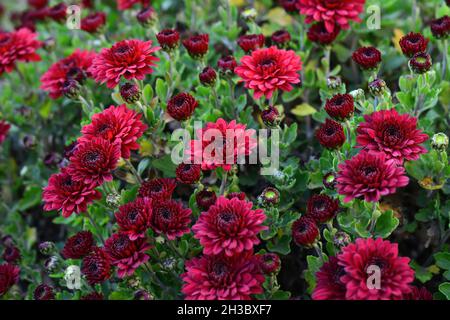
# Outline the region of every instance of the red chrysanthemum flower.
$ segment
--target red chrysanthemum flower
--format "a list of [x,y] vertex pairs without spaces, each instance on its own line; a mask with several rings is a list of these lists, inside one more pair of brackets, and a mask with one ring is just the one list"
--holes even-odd
[[17,61],[25,62],[36,61],[40,61],[41,57],[36,52],[37,49],[41,47],[42,43],[35,39],[37,35],[27,28],[22,28],[18,30],[10,33],[0,31],[0,75],[5,72],[9,73],[13,71]]
[[226,195],[227,200],[228,199],[231,199],[236,198],[240,200],[245,200],[246,198],[246,194],[243,192],[232,192]]
[[45,203],[44,208],[47,211],[58,210],[62,210],[62,215],[67,218],[74,212],[79,213],[86,212],[88,203],[89,204],[96,200],[101,199],[102,194],[91,185],[87,185],[79,181],[75,181],[72,176],[68,173],[66,169],[62,169],[61,173],[54,174],[49,178],[48,185],[43,191],[43,199]]
[[91,124],[84,126],[81,130],[83,136],[79,138],[78,142],[83,143],[88,142],[92,140],[96,137],[100,137],[113,143],[117,140],[120,145],[121,157],[126,159],[130,157],[130,150],[139,150],[139,145],[136,141],[141,137],[147,128],[147,126],[141,120],[141,114],[137,113],[133,110],[126,107],[126,105],[121,105],[119,106],[111,106],[100,113],[93,115],[92,118]]
[[250,300],[253,294],[258,294],[263,292],[262,284],[265,279],[258,266],[258,259],[250,253],[230,257],[222,256],[204,256],[186,261],[186,272],[181,275],[184,282],[182,291],[187,300]]
[[445,39],[449,36],[450,32],[450,16],[446,15],[442,17],[431,21],[430,28],[432,33],[435,38],[441,39]]
[[433,296],[425,287],[421,287],[419,288],[415,286],[410,286],[411,290],[411,292],[404,295],[402,299],[405,300],[433,300]]
[[150,0],[117,0],[117,6],[119,10],[126,10],[131,8],[137,4],[141,4],[144,7],[148,6],[150,4]]
[[343,29],[349,29],[349,21],[361,22],[359,15],[364,9],[365,0],[297,0],[297,7],[302,15],[306,15],[305,22],[310,23],[314,21],[323,21],[327,30],[332,33],[336,26],[340,26]]
[[308,30],[307,35],[308,39],[313,42],[324,46],[329,45],[336,39],[340,31],[340,26],[336,26],[330,33],[327,29],[324,22],[318,22],[311,25],[311,26]]
[[121,279],[126,276],[131,276],[138,267],[149,260],[149,256],[145,253],[151,246],[147,243],[145,239],[139,238],[133,241],[129,239],[128,235],[123,233],[115,233],[105,241],[105,250],[110,257],[112,264],[118,267],[118,275]]
[[180,202],[173,200],[167,200],[167,201],[155,203],[151,220],[151,226],[155,232],[165,235],[169,240],[173,240],[177,237],[181,237],[182,235],[190,232],[189,223],[190,225],[192,212],[190,208],[184,208]]
[[382,196],[395,193],[396,189],[407,185],[409,180],[405,173],[405,169],[397,164],[394,159],[387,160],[385,153],[369,152],[361,151],[359,154],[339,165],[338,180],[337,190],[340,195],[345,195],[344,202],[348,202],[356,198],[363,198],[368,202],[377,202]]
[[170,51],[178,47],[179,45],[180,36],[178,31],[174,29],[164,29],[157,34],[156,37],[161,47],[166,51]]
[[188,184],[192,184],[197,182],[200,180],[201,174],[201,167],[200,165],[192,164],[186,164],[182,163],[177,167],[176,172],[176,176],[178,181],[182,183]]
[[116,220],[121,232],[128,235],[130,240],[134,241],[139,238],[145,238],[146,232],[151,226],[151,219],[153,211],[152,208],[152,200],[148,198],[137,198],[135,201],[125,204],[119,207],[119,211],[115,215]]
[[285,47],[291,40],[291,36],[289,32],[285,30],[281,30],[274,32],[271,36],[271,40],[273,44],[277,45],[279,47]]
[[424,38],[423,34],[411,32],[401,38],[399,42],[399,44],[401,48],[404,55],[410,58],[416,54],[418,53],[422,53],[426,51],[429,40],[425,38]]
[[91,252],[94,246],[94,239],[92,233],[89,231],[82,231],[67,239],[67,240],[61,252],[62,256],[66,259],[80,259],[82,258]]
[[103,294],[96,292],[92,292],[90,293],[80,297],[80,300],[104,300],[104,298]]
[[170,99],[167,104],[167,111],[170,116],[176,120],[183,121],[189,119],[192,115],[195,109],[198,105],[198,103],[193,96],[188,93],[179,93]]
[[200,35],[196,35],[182,41],[183,45],[187,50],[190,56],[194,58],[200,58],[204,56],[207,52],[209,47],[209,35],[207,34],[202,34]]
[[153,55],[161,47],[152,47],[152,41],[143,41],[136,39],[119,41],[110,48],[105,48],[94,58],[90,69],[96,82],[107,83],[107,87],[111,89],[118,85],[122,76],[128,80],[133,79],[144,80],[146,75],[153,73],[153,67],[159,59]]
[[410,59],[409,64],[411,68],[414,72],[418,74],[422,74],[428,72],[431,68],[432,64],[431,57],[428,53],[422,52],[424,53],[418,53],[416,54]]
[[33,294],[34,300],[39,300],[43,301],[50,300],[54,300],[55,298],[54,290],[53,287],[50,286],[45,284],[41,284],[37,286]]
[[8,133],[11,126],[5,121],[4,120],[0,120],[0,145],[6,138]]
[[100,185],[105,181],[111,181],[113,178],[111,171],[117,167],[117,163],[121,155],[121,140],[118,139],[113,142],[107,140],[100,137],[95,137],[90,140],[78,144],[76,149],[70,160],[70,164],[67,169],[69,174],[72,175],[73,180],[82,182],[96,186]]
[[356,147],[364,148],[365,150],[382,152],[386,154],[386,159],[394,159],[398,164],[402,164],[404,160],[417,160],[421,154],[428,152],[424,147],[420,145],[428,139],[428,135],[424,134],[421,130],[417,129],[417,118],[413,117],[408,114],[399,115],[395,109],[378,111],[364,116],[365,122],[361,122],[358,127],[356,141],[358,145]]
[[67,14],[67,5],[64,3],[59,3],[49,8],[47,13],[49,17],[55,21],[60,22],[61,22],[65,21]]
[[264,274],[271,274],[276,272],[279,270],[281,263],[280,259],[278,255],[274,253],[266,253],[264,254],[256,256],[259,258],[259,265]]
[[230,73],[234,73],[234,69],[237,67],[237,63],[234,57],[235,56],[229,55],[227,56],[221,57],[218,61],[217,65],[221,73],[225,74]]
[[328,196],[324,194],[317,194],[309,198],[307,205],[307,216],[313,219],[319,223],[324,223],[330,220],[337,214],[339,207],[339,201]]
[[335,121],[330,119],[326,119],[325,123],[322,124],[316,131],[316,137],[321,145],[329,149],[338,149],[345,143],[346,139],[344,131],[342,125]]
[[64,91],[65,82],[70,79],[76,80],[79,83],[83,83],[86,76],[90,76],[89,69],[91,66],[93,58],[96,56],[96,53],[77,49],[69,56],[53,64],[40,78],[41,84],[41,89],[49,92],[49,96],[53,99],[56,99],[63,95]]
[[251,56],[245,56],[241,58],[241,64],[235,68],[235,73],[240,76],[245,83],[246,88],[254,90],[254,98],[257,99],[264,95],[267,99],[271,98],[276,89],[290,92],[293,88],[292,84],[300,83],[300,77],[298,72],[302,67],[302,63],[300,57],[296,55],[294,51],[290,50],[282,50],[273,46],[269,48],[257,50],[252,52]]
[[96,33],[105,25],[106,21],[106,14],[103,12],[94,12],[96,13],[92,13],[81,20],[81,29],[89,33]]
[[138,193],[140,197],[146,197],[150,198],[154,200],[162,201],[171,199],[173,193],[176,187],[176,180],[169,178],[158,178],[147,181],[144,181],[139,189],[139,193]]
[[7,264],[1,264],[0,267],[0,297],[6,293],[7,293],[10,288],[18,282],[19,278],[20,268],[12,264],[11,264],[5,263]]
[[215,123],[207,123],[205,128],[198,130],[196,133],[198,140],[192,140],[189,149],[185,152],[192,157],[194,164],[201,164],[203,170],[211,170],[220,167],[227,171],[231,170],[233,164],[235,164],[244,157],[250,155],[257,146],[256,133],[253,129],[246,129],[246,125],[242,124],[236,124],[235,120],[228,123],[220,117]]
[[[403,295],[411,292],[410,284],[414,279],[414,272],[408,264],[410,259],[406,257],[398,257],[398,245],[379,238],[375,240],[371,238],[367,239],[360,238],[353,243],[348,245],[342,249],[341,253],[337,256],[339,265],[344,268],[346,274],[339,278],[346,285],[346,300],[387,300],[402,299]],[[380,268],[380,288],[369,289],[367,286],[369,276],[373,273],[368,272],[368,268],[374,266]]]
[[214,85],[216,81],[217,75],[214,69],[208,66],[209,67],[205,67],[199,75],[199,79],[201,83],[202,84],[206,86],[212,86]]
[[354,101],[353,97],[349,94],[337,94],[330,99],[327,99],[325,106],[325,109],[328,115],[334,119],[340,121],[346,121],[344,120],[349,119],[353,116],[354,110]]
[[252,202],[248,202],[244,200],[239,200],[238,198],[228,199],[224,197],[220,197],[215,204],[210,207],[207,212],[202,212],[196,223],[192,228],[196,238],[200,240],[200,244],[204,247],[203,253],[207,255],[211,254],[216,255],[222,253],[229,256],[252,250],[254,245],[260,244],[260,241],[257,236],[260,231],[268,229],[261,224],[267,219],[262,209],[252,210]]
[[295,243],[300,246],[306,246],[308,247],[314,244],[319,235],[319,231],[315,221],[311,218],[304,216],[301,217],[292,224],[292,237]]
[[217,200],[217,196],[215,192],[214,191],[202,190],[196,194],[196,203],[199,208],[206,211],[207,210],[213,205],[214,205]]
[[82,262],[81,271],[85,275],[87,280],[90,285],[101,283],[110,278],[111,274],[111,259],[104,249],[96,247],[87,255],[83,258]]
[[374,47],[362,47],[353,52],[352,57],[352,58],[362,69],[367,70],[372,70],[377,69],[382,60],[381,53],[379,50]]
[[317,283],[312,295],[312,300],[345,300],[345,296],[346,290],[345,284],[341,281],[341,277],[346,273],[343,267],[339,266],[337,257],[330,256],[328,263],[326,261],[316,274]]
[[21,257],[20,250],[15,246],[11,244],[8,245],[7,244],[3,252],[2,257],[6,262],[10,263],[14,263],[18,261]]
[[264,35],[260,34],[251,34],[249,35],[243,35],[238,38],[237,43],[246,53],[250,53],[253,51],[264,47],[265,39]]

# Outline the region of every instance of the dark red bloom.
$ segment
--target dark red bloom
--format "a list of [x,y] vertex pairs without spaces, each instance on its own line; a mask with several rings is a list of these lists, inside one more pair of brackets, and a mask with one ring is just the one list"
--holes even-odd
[[344,131],[342,125],[335,121],[330,119],[326,119],[325,123],[324,123],[317,129],[316,133],[316,137],[321,145],[326,148],[331,149],[338,149],[345,143],[346,139]]
[[116,0],[117,2],[117,6],[119,10],[126,10],[131,8],[137,4],[141,4],[143,7],[147,7],[150,3],[150,0]]
[[206,190],[202,190],[196,194],[196,202],[198,207],[203,210],[207,210],[213,205],[214,205],[217,199],[215,192]]
[[49,17],[55,21],[61,22],[65,21],[67,13],[66,14],[67,9],[67,5],[64,3],[60,3],[58,4],[53,6],[49,8],[47,13]]
[[48,3],[48,0],[28,0],[28,4],[33,7],[37,9],[40,9],[46,7]]
[[10,124],[3,120],[0,120],[0,144],[3,143],[3,142],[6,138],[10,128],[11,127]]
[[107,83],[107,87],[112,89],[118,85],[122,76],[128,80],[133,79],[144,80],[146,75],[154,72],[152,68],[160,58],[155,57],[154,53],[158,51],[161,47],[152,47],[152,41],[143,41],[136,39],[119,41],[110,48],[105,48],[93,59],[91,71],[95,80],[101,83]]
[[262,293],[263,291],[262,284],[265,279],[260,270],[258,263],[258,258],[249,253],[228,257],[220,255],[212,256],[205,255],[199,258],[194,258],[186,262],[186,272],[181,275],[184,282],[182,290],[186,300],[250,300],[252,295]]
[[274,32],[271,37],[272,43],[277,45],[279,47],[285,47],[291,40],[291,36],[289,32],[285,30],[280,30],[275,32]]
[[136,16],[138,22],[144,26],[150,26],[156,21],[157,17],[156,11],[151,7],[149,6],[144,8],[140,11],[138,13]]
[[141,96],[141,94],[138,84],[128,82],[120,86],[120,90],[119,91],[122,98],[126,103],[131,104],[135,103],[140,100]]
[[182,183],[188,184],[192,184],[197,182],[200,180],[201,174],[201,165],[193,164],[186,164],[182,163],[177,167],[176,172],[176,176],[178,181]]
[[414,72],[418,74],[422,74],[425,73],[431,69],[432,63],[431,56],[427,53],[417,53],[410,59],[409,64],[411,68]]
[[87,185],[79,181],[75,181],[72,176],[68,173],[66,169],[62,169],[61,173],[54,174],[49,178],[48,185],[43,191],[43,199],[45,203],[44,208],[47,211],[58,210],[62,210],[62,215],[67,218],[74,212],[79,213],[86,212],[88,203],[89,204],[96,200],[101,199],[102,194],[91,185]]
[[89,33],[95,33],[99,32],[101,28],[105,25],[106,21],[106,14],[103,12],[94,12],[96,13],[92,13],[81,20],[81,29]]
[[206,86],[210,86],[214,85],[216,81],[217,75],[214,69],[210,67],[205,67],[199,75],[199,79],[202,84]]
[[96,292],[92,292],[90,293],[80,297],[80,300],[104,300],[104,298],[103,294]]
[[283,7],[286,12],[291,13],[297,12],[297,0],[279,0],[278,3]]
[[280,114],[277,108],[272,106],[267,107],[269,108],[263,110],[261,113],[261,118],[263,122],[268,128],[275,127],[280,124],[281,119]]
[[307,217],[314,219],[318,223],[324,223],[330,220],[337,214],[339,207],[339,201],[328,196],[324,194],[316,194],[311,197],[308,201],[307,206]]
[[131,276],[138,267],[149,260],[149,256],[145,253],[151,246],[147,243],[145,239],[139,238],[134,241],[130,240],[127,234],[121,233],[115,233],[105,241],[105,250],[110,257],[112,264],[118,267],[118,275],[121,279],[126,276]]
[[189,224],[191,223],[192,210],[188,208],[184,208],[180,202],[173,200],[167,200],[167,201],[155,203],[151,222],[152,227],[155,232],[165,235],[169,240],[173,240],[178,237],[190,232]]
[[326,102],[325,109],[329,116],[336,120],[341,121],[345,121],[346,119],[350,119],[353,115],[355,107],[354,106],[354,101],[353,97],[349,94],[338,94],[329,99]]
[[450,17],[447,15],[444,16],[438,19],[432,20],[430,26],[431,31],[434,37],[440,39],[445,39],[449,36],[450,32]]
[[16,246],[12,245],[7,245],[4,250],[2,256],[2,257],[6,262],[10,263],[14,263],[20,259],[21,257],[20,251]]
[[193,36],[189,38],[182,41],[183,45],[187,50],[190,56],[194,58],[201,58],[207,53],[209,45],[209,35],[207,34],[200,34],[202,35]]
[[250,52],[258,49],[264,47],[265,39],[264,35],[260,34],[251,34],[249,35],[244,35],[239,37],[237,41],[237,43],[246,53],[250,53]]
[[276,272],[279,270],[281,262],[279,257],[277,254],[273,253],[266,253],[258,256],[259,260],[259,265],[262,270],[264,274],[271,274]]
[[1,264],[0,267],[0,297],[6,293],[7,293],[10,288],[18,282],[19,278],[20,268],[12,264],[7,263],[5,264]]
[[50,286],[45,284],[42,284],[38,285],[34,291],[34,292],[33,296],[35,300],[54,300],[55,298],[54,290],[53,287]]
[[405,173],[405,169],[397,164],[394,159],[387,160],[384,153],[362,151],[352,158],[338,165],[339,169],[337,181],[337,190],[340,195],[345,195],[344,202],[348,202],[356,198],[363,198],[368,202],[377,202],[382,196],[395,193],[397,188],[408,185],[409,180]]
[[88,255],[83,258],[81,269],[82,273],[85,275],[87,280],[90,285],[101,283],[110,278],[111,274],[111,259],[107,253],[101,248],[96,247]]
[[95,137],[102,138],[112,143],[118,143],[120,146],[120,156],[126,159],[130,157],[131,150],[138,150],[139,148],[137,141],[143,134],[148,127],[142,122],[141,117],[142,115],[129,108],[125,105],[115,106],[112,105],[100,113],[92,115],[92,119],[91,124],[84,126],[81,130],[83,136],[79,138],[79,143],[88,143],[94,139]]
[[67,239],[67,240],[61,252],[62,256],[66,259],[80,259],[82,258],[91,252],[94,246],[94,239],[92,233],[89,231],[82,231]]
[[243,192],[232,192],[226,195],[227,200],[228,199],[231,199],[236,198],[240,200],[245,200],[246,198],[246,194]]
[[411,290],[411,292],[407,294],[404,295],[402,299],[405,300],[433,300],[433,295],[424,287],[419,287],[421,288],[414,286],[410,286]]
[[346,290],[345,284],[339,279],[346,273],[343,267],[339,266],[337,257],[330,256],[328,263],[326,261],[316,274],[317,283],[312,295],[313,300],[345,300],[345,296]]
[[314,219],[303,216],[295,221],[292,225],[292,237],[295,243],[300,246],[306,246],[308,247],[313,245],[316,241],[319,235],[319,230]]
[[363,69],[368,70],[372,70],[377,69],[382,60],[380,51],[374,47],[362,47],[358,49],[352,54],[352,59]]
[[219,59],[217,65],[221,73],[225,74],[232,73],[230,74],[234,73],[234,69],[236,68],[237,64],[236,60],[235,60],[234,56],[230,55],[226,56],[225,56]]
[[308,39],[313,42],[324,46],[329,45],[336,39],[340,31],[340,27],[336,26],[333,30],[334,31],[329,32],[325,26],[325,22],[318,22],[311,25],[311,26],[308,30],[307,35]]
[[164,29],[157,34],[156,37],[159,43],[163,50],[168,51],[170,51],[178,47],[179,45],[180,36],[177,30],[173,29]]
[[356,146],[370,151],[382,152],[386,154],[386,159],[394,159],[398,164],[402,164],[404,160],[417,160],[421,154],[428,152],[421,144],[428,140],[428,135],[424,134],[421,130],[417,129],[417,118],[413,117],[408,114],[399,115],[394,108],[389,110],[383,110],[364,116],[365,121],[358,124],[356,141],[358,145]]
[[155,201],[157,200],[160,201],[167,200],[171,199],[173,193],[176,186],[176,182],[175,179],[167,178],[158,178],[147,181],[144,181],[141,186],[139,190],[139,197],[146,197],[151,198]]
[[133,241],[139,238],[145,238],[146,232],[151,226],[151,220],[153,211],[152,208],[152,200],[148,198],[137,198],[135,201],[125,204],[119,207],[119,211],[115,213],[115,217],[121,233],[127,234],[129,237],[129,239]]
[[69,173],[75,181],[81,181],[86,184],[90,184],[96,186],[100,185],[105,181],[111,181],[113,178],[111,172],[117,167],[117,163],[121,155],[121,141],[119,138],[113,142],[107,140],[100,137],[96,137],[78,144],[77,148],[70,160],[70,164],[67,169]]
[[252,250],[254,245],[260,244],[260,241],[257,236],[260,231],[268,229],[263,223],[267,217],[262,209],[252,210],[253,203],[242,200],[237,199],[239,198],[228,199],[224,197],[220,197],[215,204],[210,207],[207,212],[202,212],[196,223],[192,228],[196,238],[200,240],[200,244],[204,247],[203,251],[206,255],[223,253],[227,256],[232,256],[243,252]]
[[176,120],[183,121],[189,119],[192,115],[195,109],[198,105],[198,103],[193,96],[188,93],[179,93],[170,99],[167,104],[167,111],[170,116]]
[[399,44],[401,48],[404,55],[410,58],[416,54],[418,53],[422,53],[426,51],[429,40],[423,37],[423,35],[419,33],[415,33],[411,32],[406,35],[400,39]]
[[[410,284],[414,279],[414,272],[409,265],[410,258],[398,257],[398,245],[390,242],[381,238],[375,240],[371,238],[366,239],[358,238],[356,242],[348,245],[341,250],[341,254],[337,256],[339,265],[344,268],[345,274],[339,279],[346,285],[346,300],[394,300],[402,299],[403,296],[411,292]],[[374,272],[368,272],[369,267],[378,267],[381,273],[380,280],[380,288],[376,290],[368,288],[368,277]]]

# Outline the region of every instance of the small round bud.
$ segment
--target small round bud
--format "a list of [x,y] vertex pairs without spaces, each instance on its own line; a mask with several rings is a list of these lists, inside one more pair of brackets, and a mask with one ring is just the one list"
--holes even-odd
[[81,90],[80,83],[76,80],[69,78],[63,83],[61,91],[66,97],[70,99],[74,99],[77,98]]
[[129,104],[131,104],[135,103],[140,100],[141,94],[140,90],[137,84],[129,83],[127,82],[120,87],[120,94],[123,100]]
[[272,128],[278,126],[281,121],[281,119],[278,109],[272,106],[269,106],[269,108],[262,111],[261,114],[261,118],[263,122],[267,127]]
[[376,79],[371,82],[370,82],[368,86],[370,93],[374,96],[381,96],[386,89],[386,84],[384,80],[382,79]]
[[327,85],[330,90],[336,90],[342,87],[342,81],[340,77],[338,76],[329,76],[327,79]]
[[334,190],[336,186],[337,183],[336,178],[336,174],[332,172],[328,172],[323,178],[323,184],[327,189]]
[[149,7],[142,9],[136,16],[136,18],[140,24],[147,27],[152,26],[154,25],[157,20],[157,14],[155,10],[151,7]]
[[33,135],[25,135],[23,139],[23,144],[26,149],[30,149],[34,148],[37,144],[37,140],[36,139]]
[[411,69],[414,73],[418,74],[422,74],[425,73],[431,69],[432,63],[431,56],[427,53],[416,53],[409,61],[409,65]]
[[199,79],[202,84],[206,86],[212,86],[214,85],[216,81],[217,75],[214,69],[210,67],[205,67],[201,73],[199,75]]
[[151,294],[144,290],[139,290],[135,292],[134,296],[134,300],[153,300],[154,298]]
[[179,32],[173,29],[166,29],[161,31],[156,35],[156,37],[160,45],[164,51],[169,52],[170,52],[178,48],[179,44],[180,37]]
[[278,271],[280,267],[281,262],[279,257],[277,254],[273,253],[266,253],[260,256],[260,267],[265,274],[272,274]]
[[275,169],[273,173],[273,177],[276,182],[279,183],[284,183],[286,178],[286,177],[285,173],[277,169]]
[[219,59],[217,65],[219,70],[222,75],[230,75],[234,74],[234,69],[236,68],[237,64],[236,60],[235,60],[234,56],[230,55],[229,56],[225,56]]
[[1,242],[3,245],[7,247],[8,246],[13,246],[14,244],[14,242],[12,236],[8,235],[6,235],[1,238]]
[[173,270],[175,268],[177,260],[173,257],[168,257],[162,261],[162,265],[165,269],[169,270]]
[[51,168],[56,166],[61,163],[62,159],[62,158],[58,153],[51,151],[44,157],[43,161],[46,166]]
[[365,94],[363,89],[357,89],[350,92],[349,93],[354,99],[355,102],[361,102],[365,100]]
[[58,269],[59,263],[59,258],[56,256],[52,256],[46,260],[44,264],[45,269],[48,273],[52,273],[56,271]]
[[438,151],[445,151],[448,147],[449,143],[449,139],[447,135],[441,132],[442,133],[437,133],[433,135],[431,142],[431,144],[432,148]]
[[280,195],[279,191],[275,188],[271,187],[266,187],[258,198],[259,202],[264,206],[273,206],[278,204],[280,200]]
[[339,232],[336,233],[333,239],[333,241],[334,245],[340,249],[340,248],[344,247],[350,243],[351,243],[351,239],[349,235],[347,233],[339,231]]
[[111,193],[107,195],[106,200],[106,204],[110,207],[114,208],[118,208],[121,204],[121,198],[120,194],[116,193]]
[[255,8],[252,8],[245,10],[242,12],[242,16],[245,21],[250,22],[254,21],[257,15],[257,12]]
[[130,287],[135,289],[139,288],[139,287],[141,284],[141,282],[139,278],[135,276],[133,277],[129,277],[127,283],[129,286]]
[[291,36],[289,32],[285,30],[280,30],[275,32],[274,32],[271,37],[271,40],[273,44],[280,48],[284,48],[288,47],[289,43],[291,40]]
[[55,252],[56,252],[56,247],[54,243],[49,241],[44,242],[40,243],[38,247],[40,252],[44,255],[50,255]]

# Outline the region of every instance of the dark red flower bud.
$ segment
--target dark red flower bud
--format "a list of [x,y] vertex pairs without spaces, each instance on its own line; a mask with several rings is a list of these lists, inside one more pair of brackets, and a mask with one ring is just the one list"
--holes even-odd
[[94,241],[92,233],[88,231],[82,231],[67,239],[64,247],[61,252],[62,256],[66,259],[80,259],[85,256],[92,251],[94,245]]
[[297,5],[298,0],[280,0],[278,1],[280,5],[281,6],[282,6],[286,12],[290,13],[294,13],[298,12]]
[[328,172],[323,178],[323,184],[325,188],[332,190],[334,190],[336,186],[336,174],[332,172]]
[[404,55],[410,58],[416,54],[419,53],[425,52],[427,48],[427,45],[429,40],[423,37],[423,35],[419,33],[415,33],[411,32],[410,33],[406,35],[400,39],[399,44],[401,48]]
[[274,32],[271,37],[272,43],[276,44],[278,47],[283,48],[287,47],[288,44],[291,40],[291,36],[289,32],[285,30],[280,30],[275,32]]
[[147,291],[143,290],[139,290],[135,292],[134,296],[134,300],[153,300],[153,298]]
[[176,120],[183,121],[189,119],[192,115],[194,111],[198,104],[194,97],[187,93],[180,93],[173,97],[168,101],[167,107],[167,111],[170,116]]
[[95,247],[92,252],[83,258],[81,270],[84,275],[85,275],[87,280],[90,285],[94,285],[102,282],[110,278],[111,274],[111,261],[109,256],[103,249]]
[[243,192],[232,192],[226,195],[227,200],[228,199],[231,199],[236,198],[240,200],[245,200],[246,198],[246,194]]
[[201,174],[201,165],[197,164],[186,164],[182,163],[177,167],[176,172],[176,176],[178,181],[182,183],[188,184],[192,184],[197,182],[200,180]]
[[266,187],[258,198],[262,205],[267,206],[275,205],[279,203],[280,199],[280,193],[276,188],[270,187]]
[[447,39],[450,33],[450,17],[447,15],[444,16],[438,19],[432,20],[431,23],[430,28],[432,33],[434,37],[440,39]]
[[164,51],[169,51],[173,50],[179,46],[180,35],[179,35],[178,31],[177,31],[173,29],[166,29],[159,32],[156,36],[158,42]]
[[35,300],[53,300],[55,299],[55,295],[52,287],[48,285],[44,284],[39,284],[41,285],[38,285],[34,291],[34,292],[33,296]]
[[319,235],[319,230],[314,220],[310,218],[303,216],[292,224],[292,236],[295,243],[300,246],[304,246],[309,247],[313,245],[316,241]]
[[49,255],[55,252],[56,251],[56,247],[54,243],[49,241],[47,241],[39,244],[38,248],[41,253],[45,255]]
[[432,63],[431,56],[427,53],[418,53],[412,57],[409,62],[410,67],[414,72],[418,74],[422,74],[425,73],[431,69]]
[[81,87],[79,82],[73,79],[69,78],[62,84],[61,91],[66,97],[70,99],[74,99],[78,97],[79,93],[80,93]]
[[199,79],[202,84],[206,86],[212,86],[214,85],[216,81],[217,75],[214,69],[210,67],[205,67],[201,73],[199,75]]
[[104,300],[104,298],[103,294],[96,292],[92,292],[90,293],[80,297],[80,300]]
[[246,35],[240,36],[238,40],[237,41],[238,45],[247,53],[251,53],[250,52],[260,48],[264,47],[265,39],[264,35],[260,34],[253,34],[249,35]]
[[60,3],[56,5],[49,8],[48,11],[48,16],[55,21],[59,22],[63,22],[66,18],[67,5],[64,3]]
[[214,205],[217,199],[215,192],[206,190],[202,190],[196,194],[196,202],[198,207],[203,210],[208,210],[210,206]]
[[193,36],[189,38],[182,41],[183,45],[187,50],[190,56],[197,59],[201,59],[208,52],[209,42],[209,35],[207,34],[200,34],[202,35]]
[[3,252],[2,257],[5,261],[10,263],[14,263],[19,260],[21,256],[20,251],[16,246],[10,245],[8,246],[6,246]]
[[279,257],[277,254],[273,253],[266,253],[262,255],[259,255],[259,265],[264,274],[272,274],[278,271],[280,267],[281,262]]
[[338,149],[344,144],[346,139],[343,127],[339,123],[335,121],[330,119],[326,119],[326,122],[319,127],[316,132],[316,137],[321,145],[326,148],[331,149]]
[[275,127],[280,124],[281,118],[279,112],[276,107],[270,106],[269,107],[269,108],[262,111],[261,114],[261,118],[263,122],[266,126],[270,128]]
[[235,56],[229,55],[227,56],[225,56],[219,59],[217,65],[219,69],[222,74],[232,74],[234,73],[234,69],[237,67],[237,63],[234,57]]
[[171,199],[173,192],[176,187],[176,183],[175,179],[167,178],[156,178],[158,179],[153,179],[149,181],[144,181],[140,187],[138,195],[141,197],[146,197],[150,198],[154,200],[161,200],[159,201]]
[[363,47],[358,49],[352,54],[352,58],[362,69],[367,70],[373,70],[377,69],[382,60],[380,51],[374,47]]
[[136,18],[141,25],[146,26],[151,26],[156,22],[157,18],[157,14],[155,10],[151,7],[147,7],[138,12]]
[[325,109],[328,115],[334,119],[340,121],[346,121],[344,120],[349,119],[353,116],[354,110],[354,101],[353,97],[349,94],[338,94],[329,99],[326,102]]
[[324,194],[317,195],[313,195],[308,201],[307,206],[307,217],[314,219],[318,223],[324,223],[332,219],[337,214],[339,206],[339,201],[328,196]]
[[129,104],[131,104],[135,103],[140,100],[141,96],[141,93],[138,85],[133,83],[128,83],[128,82],[120,86],[120,94],[123,100]]
[[329,45],[336,39],[340,31],[340,30],[339,26],[335,26],[332,32],[330,32],[326,29],[325,24],[324,22],[318,22],[316,23],[315,23],[308,29],[307,36],[310,41],[324,46]]
[[369,83],[368,87],[371,94],[375,96],[380,96],[386,88],[386,84],[384,80],[378,78]]
[[106,21],[106,14],[103,12],[97,12],[89,15],[81,20],[81,29],[89,33],[96,33],[100,32],[103,26],[105,25]]

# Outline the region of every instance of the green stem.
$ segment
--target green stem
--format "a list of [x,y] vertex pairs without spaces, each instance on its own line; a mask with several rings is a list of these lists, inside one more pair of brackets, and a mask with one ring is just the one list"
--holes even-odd
[[124,160],[128,167],[131,172],[136,179],[139,184],[142,184],[143,180],[142,179],[138,173],[129,159],[124,159]]
[[369,228],[369,231],[372,235],[373,233],[376,225],[377,217],[376,218],[375,214],[377,207],[377,202],[373,202],[372,213],[372,215]]
[[314,243],[313,246],[318,257],[321,259],[322,263],[324,262],[324,258],[322,250],[317,243]]
[[99,238],[103,245],[105,245],[105,242],[102,236],[101,228],[100,227],[97,223],[90,215],[88,212],[85,212],[84,215],[89,221],[96,231],[97,235],[98,239]]
[[448,39],[444,39],[443,42],[444,47],[443,50],[442,70],[442,75],[441,79],[444,80],[445,80],[447,68],[448,50]]
[[226,187],[228,174],[225,172],[224,172],[221,183],[219,194],[222,195],[224,194]]

